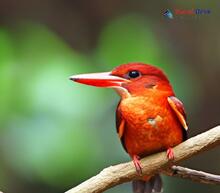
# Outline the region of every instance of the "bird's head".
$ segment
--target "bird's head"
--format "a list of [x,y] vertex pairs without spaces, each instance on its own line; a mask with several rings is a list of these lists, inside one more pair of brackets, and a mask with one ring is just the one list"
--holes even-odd
[[156,89],[156,88],[161,90],[169,88],[171,89],[169,82],[166,76],[163,71],[156,67],[148,64],[138,63],[129,63],[127,64],[123,64],[115,68],[111,72],[97,73],[83,74],[71,76],[70,80],[80,83],[93,86],[100,87],[113,88],[119,93],[122,98],[124,98],[135,95],[142,95],[146,90],[146,92],[150,89]]

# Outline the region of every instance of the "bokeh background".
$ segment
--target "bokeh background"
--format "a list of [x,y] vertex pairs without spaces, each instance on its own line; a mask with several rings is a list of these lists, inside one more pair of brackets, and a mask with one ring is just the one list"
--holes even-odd
[[[117,136],[114,121],[114,112],[119,98],[111,89],[100,89],[74,84],[67,79],[70,75],[79,73],[107,71],[122,63],[137,61],[153,64],[164,69],[171,81],[178,97],[184,102],[188,116],[188,120],[190,128],[189,135],[193,136],[206,130],[220,123],[220,37],[220,18],[219,1],[151,1],[114,0],[110,1],[95,0],[91,1],[69,0],[22,0],[18,1],[8,0],[0,0],[0,7],[0,156],[0,189],[6,193],[60,193],[72,187],[97,173],[105,167],[129,160],[128,156],[123,149]],[[189,181],[164,176],[165,193],[185,192],[200,193],[220,193],[220,187],[200,184]],[[180,164],[193,168],[214,173],[220,173],[220,151],[218,147],[210,151],[203,153]],[[162,17],[166,9],[194,9],[199,8],[211,10],[211,14],[198,16],[181,15],[175,15],[173,20]],[[105,192],[109,193],[131,193],[130,184],[123,184]]]

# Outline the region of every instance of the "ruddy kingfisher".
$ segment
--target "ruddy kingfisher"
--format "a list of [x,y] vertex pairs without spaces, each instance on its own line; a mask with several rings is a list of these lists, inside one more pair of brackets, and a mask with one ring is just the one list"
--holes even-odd
[[[131,158],[138,173],[141,174],[142,170],[140,159],[148,155],[165,150],[167,151],[167,158],[171,160],[174,158],[173,147],[187,139],[187,131],[188,127],[186,121],[186,116],[183,104],[175,95],[171,85],[168,79],[162,70],[157,67],[150,65],[136,62],[134,63],[123,64],[115,68],[110,72],[75,75],[70,77],[71,80],[80,83],[93,86],[111,88],[115,89],[121,98],[116,110],[116,124],[118,135],[124,148]],[[144,176],[141,180],[132,181],[134,193],[140,193],[163,192],[161,176],[157,174],[149,177]]]

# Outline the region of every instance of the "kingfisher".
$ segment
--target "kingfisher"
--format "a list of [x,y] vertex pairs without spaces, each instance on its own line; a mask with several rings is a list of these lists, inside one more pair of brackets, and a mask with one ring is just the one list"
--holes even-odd
[[[186,115],[183,103],[176,97],[172,87],[165,73],[159,68],[152,65],[138,62],[133,62],[131,63],[123,64],[116,67],[111,72],[94,73],[75,75],[71,76],[70,80],[83,84],[99,87],[112,88],[119,94],[120,100],[116,109],[116,125],[118,136],[125,150],[132,159],[137,172],[141,175],[142,173],[142,168],[140,159],[148,155],[149,155],[166,150],[168,159],[170,160],[174,159],[174,153],[172,148],[187,139],[187,132],[188,128],[186,120]],[[159,193],[163,191],[162,180],[159,174],[156,174],[152,176],[144,176],[140,179],[132,181],[133,191],[135,193],[148,193],[157,192]]]

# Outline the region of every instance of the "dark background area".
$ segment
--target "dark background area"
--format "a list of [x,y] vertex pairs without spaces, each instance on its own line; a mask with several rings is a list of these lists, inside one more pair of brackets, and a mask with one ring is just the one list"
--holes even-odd
[[[161,67],[166,72],[172,83],[177,95],[185,104],[190,128],[188,136],[193,136],[219,124],[220,112],[220,91],[219,87],[220,77],[220,37],[220,14],[218,1],[134,1],[130,0],[112,1],[95,0],[91,1],[49,0],[39,1],[29,0],[11,1],[1,0],[0,5],[0,148],[1,153],[0,164],[0,189],[4,192],[31,192],[54,193],[62,192],[92,176],[107,166],[129,160],[117,137],[114,121],[114,112],[119,98],[112,90],[92,88],[74,84],[68,80],[69,75],[90,72],[108,71],[119,64],[134,61],[149,63]],[[216,193],[220,191],[219,186],[204,185],[180,179],[164,177],[165,193],[184,192],[202,193],[211,192]],[[220,154],[218,147],[208,152],[205,152],[180,164],[196,169],[214,173],[220,173]],[[197,9],[195,8],[208,9],[212,12],[207,15],[174,15],[174,19],[168,19],[163,16],[165,9]],[[126,184],[106,191],[109,193],[124,192],[131,192],[130,185]]]

